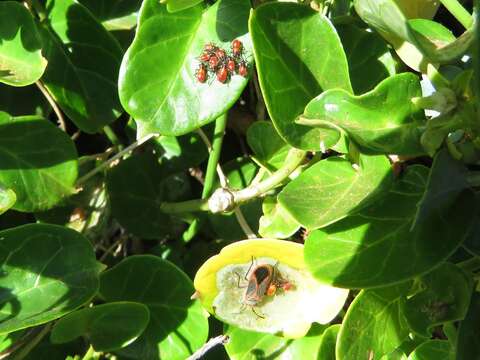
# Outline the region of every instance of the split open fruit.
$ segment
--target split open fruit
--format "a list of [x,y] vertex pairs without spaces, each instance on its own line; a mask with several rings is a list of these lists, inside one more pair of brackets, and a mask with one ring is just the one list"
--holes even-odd
[[[292,338],[303,337],[308,331],[313,321],[324,325],[333,320],[343,306],[348,295],[348,290],[333,287],[319,282],[307,271],[303,256],[303,245],[294,242],[274,239],[253,239],[236,242],[223,248],[220,253],[207,260],[197,272],[194,282],[196,293],[205,308],[223,322],[248,330],[270,333]],[[252,294],[252,285],[247,289],[247,284],[256,285],[255,279],[251,280],[254,275],[253,270],[263,265],[270,265],[275,269],[271,281],[272,285],[288,284],[288,286],[277,286],[275,293],[267,294],[266,287],[258,289],[259,301],[253,306],[243,304],[246,291]]]

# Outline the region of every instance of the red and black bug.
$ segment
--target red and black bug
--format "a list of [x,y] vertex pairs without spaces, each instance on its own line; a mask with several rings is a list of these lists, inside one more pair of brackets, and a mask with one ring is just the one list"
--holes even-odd
[[204,52],[209,53],[213,53],[219,48],[213,43],[208,43],[204,45]]
[[236,57],[237,57],[241,56],[243,49],[243,45],[241,41],[237,39],[235,39],[234,41],[233,39],[231,46],[233,55]]
[[224,83],[227,81],[229,74],[226,66],[223,66],[217,71],[216,76],[217,74],[217,80],[222,83]]
[[209,68],[210,70],[214,71],[216,70],[219,63],[219,60],[217,56],[216,55],[212,55],[209,60],[208,62]]
[[243,60],[239,65],[238,68],[238,74],[244,77],[247,77],[248,75],[248,69],[246,64]]
[[200,64],[196,71],[195,75],[198,82],[203,83],[207,80],[207,71],[206,67],[202,64]]
[[208,62],[211,56],[209,53],[205,52],[199,57],[199,60],[202,62]]
[[236,69],[236,63],[234,59],[233,58],[229,58],[227,62],[227,68],[230,73],[234,73]]
[[[248,270],[244,278],[247,282],[246,289],[242,301],[241,300],[242,305],[249,306],[256,315],[261,318],[265,318],[256,312],[254,307],[258,305],[263,300],[265,296],[271,296],[275,295],[278,288],[280,288],[285,291],[293,289],[294,287],[292,283],[282,278],[277,269],[278,263],[274,265],[268,264],[261,264],[252,269],[255,260],[252,257],[252,261]],[[238,287],[240,287],[240,276],[236,273],[238,277]]]
[[217,56],[219,60],[223,60],[226,56],[226,54],[225,50],[218,48],[215,51],[215,55]]

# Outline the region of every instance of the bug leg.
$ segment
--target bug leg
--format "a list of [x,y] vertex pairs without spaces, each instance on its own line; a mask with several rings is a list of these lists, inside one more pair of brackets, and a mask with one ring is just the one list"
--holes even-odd
[[251,263],[245,275],[244,279],[247,281],[248,281],[248,275],[253,266],[254,262],[254,260],[255,260],[253,256],[252,257]]
[[233,273],[237,276],[237,287],[240,288],[245,288],[248,286],[244,285],[246,286],[241,286],[240,284],[241,278],[240,274],[239,274],[236,272]]
[[265,319],[265,316],[263,315],[258,314],[255,310],[254,306],[251,306],[252,311],[258,318]]

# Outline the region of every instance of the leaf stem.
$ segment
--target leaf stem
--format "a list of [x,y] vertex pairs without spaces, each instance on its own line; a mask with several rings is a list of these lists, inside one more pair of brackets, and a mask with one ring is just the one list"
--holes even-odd
[[42,93],[51,106],[57,117],[59,127],[64,131],[66,131],[66,125],[64,117],[62,112],[56,103],[53,97],[49,92],[47,88],[45,87],[41,81],[36,81],[35,83],[36,85]]
[[214,182],[221,151],[227,120],[227,116],[228,115],[224,114],[216,119],[214,133],[212,141],[211,151],[209,156],[202,195],[202,199],[208,198],[212,194]]
[[463,25],[465,29],[469,29],[472,25],[473,21],[471,14],[456,0],[440,0],[440,1],[455,18]]
[[203,211],[209,211],[208,199],[199,199],[195,200],[191,200],[180,202],[176,202],[172,203],[168,202],[163,202],[160,206],[160,210],[165,213],[171,214],[182,213],[194,212]]
[[250,200],[269,191],[284,181],[303,161],[306,155],[306,152],[298,149],[291,149],[288,154],[282,167],[280,168],[270,176],[268,178],[241,190],[233,192],[236,206],[237,204]]
[[111,158],[107,160],[77,180],[76,186],[78,187],[84,183],[89,179],[107,167],[112,163],[119,159],[129,152],[133,150],[146,142],[152,138],[158,136],[158,134],[149,134],[134,142],[124,149],[119,152]]
[[122,143],[117,136],[113,130],[109,125],[105,125],[103,129],[104,132],[107,137],[112,144],[117,146],[121,148],[123,148],[123,144]]
[[90,346],[85,354],[82,359],[83,360],[91,360],[99,358],[97,354],[91,345]]
[[464,270],[468,272],[474,272],[480,270],[480,257],[477,256],[472,258],[461,262],[456,264],[459,267]]
[[267,178],[255,184],[252,184],[246,188],[237,191],[222,187],[217,189],[207,201],[207,199],[191,200],[183,202],[171,203],[164,202],[160,207],[161,211],[168,213],[178,213],[200,211],[210,211],[214,213],[228,212],[233,210],[236,206],[242,203],[253,199],[269,191],[283,182],[305,159],[306,152],[298,149],[291,149],[288,154],[282,167]]

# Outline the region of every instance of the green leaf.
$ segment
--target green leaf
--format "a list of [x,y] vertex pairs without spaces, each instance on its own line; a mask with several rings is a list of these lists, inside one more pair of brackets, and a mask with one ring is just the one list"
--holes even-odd
[[[424,19],[416,20],[410,23],[402,10],[406,5],[399,7],[395,0],[354,0],[355,9],[358,15],[369,25],[379,32],[385,39],[391,43],[404,62],[415,70],[420,70],[425,71],[427,62],[442,63],[449,63],[463,55],[473,41],[473,31],[470,29],[457,39],[448,36],[450,41],[446,43],[447,38],[445,29],[441,29],[441,24],[432,25],[433,22]],[[417,11],[407,11],[406,14],[413,17],[419,17]]]
[[318,150],[331,147],[339,140],[339,132],[327,126],[322,129],[312,129],[293,123],[297,116],[301,114],[309,101],[323,91],[333,88],[340,88],[348,92],[352,91],[349,78],[347,60],[337,33],[328,19],[304,5],[292,3],[272,2],[260,6],[252,11],[249,24],[254,45],[259,81],[269,114],[280,136],[293,146],[308,150]]
[[16,200],[16,196],[15,192],[11,189],[7,188],[0,184],[0,215],[7,211],[9,209],[15,204]]
[[137,123],[138,137],[151,133],[160,133],[164,135],[183,135],[212,121],[231,107],[238,98],[249,80],[239,75],[233,75],[227,83],[223,84],[216,80],[214,74],[209,75],[209,80],[202,84],[197,81],[195,74],[204,45],[211,42],[229,51],[231,41],[237,38],[241,40],[245,49],[244,54],[251,67],[252,50],[247,28],[247,22],[250,3],[246,0],[222,0],[216,3],[207,10],[203,11],[203,6],[199,5],[180,12],[169,13],[164,5],[157,0],[144,0],[141,10],[135,39],[125,55],[120,72],[119,87],[120,98],[124,107]]
[[183,179],[175,175],[169,176],[170,174],[165,168],[160,165],[156,157],[151,153],[145,153],[133,156],[123,161],[117,166],[110,170],[107,176],[107,190],[111,203],[113,216],[130,232],[138,236],[148,239],[161,238],[170,232],[172,225],[170,216],[160,211],[160,205],[165,201],[178,201],[183,200],[184,194],[182,194],[185,184]]
[[409,282],[404,284],[395,286],[371,290],[362,290],[351,304],[343,321],[342,325],[338,338],[336,352],[337,360],[378,359],[396,349],[408,336],[409,330],[400,310],[400,307],[409,288]]
[[147,328],[141,337],[131,345],[119,352],[127,357],[145,359],[185,359],[205,342],[208,334],[208,320],[199,302],[189,300],[194,291],[191,280],[179,269],[172,264],[155,256],[145,255],[129,256],[120,263],[102,274],[101,278],[100,295],[108,301],[132,301],[145,304],[150,309],[150,321]]
[[435,15],[440,5],[440,2],[428,0],[419,0],[415,1],[407,0],[395,0],[396,5],[398,6],[400,10],[404,13],[407,18],[412,19],[419,18],[432,19]]
[[414,39],[417,46],[431,61],[438,63],[449,63],[465,54],[469,49],[473,42],[474,38],[473,30],[468,30],[457,39],[450,30],[439,23],[425,19],[412,19],[407,22],[410,32],[410,39]]
[[435,340],[429,340],[425,342],[420,345],[409,355],[408,360],[433,360],[431,359],[440,360],[454,360],[456,359],[454,350],[448,341],[444,340],[433,339]]
[[325,330],[321,339],[320,347],[319,349],[318,360],[336,360],[335,353],[336,346],[338,334],[341,328],[341,324],[332,325]]
[[202,2],[202,0],[167,0],[167,10],[170,12],[175,12],[183,10],[196,5]]
[[456,348],[457,354],[456,360],[465,360],[478,359],[480,356],[480,340],[478,336],[478,325],[480,322],[480,294],[476,290],[472,295],[468,311],[464,320],[460,324],[458,332],[458,339]]
[[315,229],[324,227],[360,210],[374,200],[377,194],[384,192],[390,187],[392,180],[392,173],[390,164],[386,156],[361,156],[360,168],[354,169],[349,161],[339,157],[330,157],[315,164],[302,173],[285,187],[278,196],[280,204],[301,224],[308,229]]
[[264,166],[272,170],[276,170],[281,167],[291,147],[283,141],[283,140],[279,135],[271,122],[263,121],[256,121],[247,129],[247,143],[253,151],[255,155],[255,159]]
[[0,161],[2,165],[0,171],[0,182],[15,192],[18,199],[12,209],[27,212],[49,209],[74,192],[74,186],[77,176],[77,156],[75,147],[73,142],[67,134],[56,127],[48,121],[36,116],[12,117],[6,113],[0,112]]
[[82,335],[87,336],[93,348],[97,351],[102,352],[115,350],[126,346],[137,339],[143,332],[147,326],[149,321],[149,310],[145,305],[133,302],[114,302],[81,309],[71,313],[59,320],[53,328],[50,337],[52,343],[56,344],[69,342]]
[[97,291],[98,285],[98,267],[91,244],[80,234],[72,230],[60,226],[39,224],[29,224],[0,232],[0,256],[3,274],[0,280],[0,289],[2,301],[2,312],[0,316],[0,333],[6,333],[52,321],[70,312],[89,301]]
[[460,320],[465,317],[469,305],[472,288],[471,283],[464,272],[454,265],[449,263],[445,263],[440,267],[420,278],[418,286],[422,289],[413,296],[409,297],[402,310],[409,324],[411,330],[422,336],[429,338],[432,336],[432,328],[443,323]]
[[389,50],[386,42],[376,33],[363,29],[351,24],[347,25],[341,25],[335,26],[338,32],[340,37],[348,60],[350,77],[355,94],[361,94],[371,90],[382,80],[396,73],[395,66],[395,62]]
[[291,359],[313,360],[317,360],[322,337],[322,332],[323,328],[319,326],[313,329],[305,336],[299,339],[290,339],[269,334],[250,331],[245,330],[229,325],[226,333],[231,339],[225,346],[228,355],[231,360],[260,359],[282,359],[287,357]]
[[[320,230],[312,232],[305,242],[305,260],[311,272],[319,279],[325,282],[343,287],[360,288],[386,285],[413,278],[434,268],[448,258],[456,249],[466,236],[474,218],[473,210],[475,198],[469,190],[458,192],[447,192],[438,198],[440,207],[432,207],[431,211],[413,225],[417,214],[417,205],[426,188],[428,170],[422,166],[416,165],[408,168],[403,177],[396,182],[385,196],[378,198],[374,204],[340,221]],[[456,176],[450,172],[441,173],[442,178]]]
[[49,0],[47,4],[49,26],[43,24],[41,31],[44,46],[43,53],[50,63],[42,80],[58,104],[79,129],[88,133],[93,133],[99,131],[106,125],[117,119],[123,111],[118,98],[117,81],[122,51],[118,43],[92,15],[84,6],[72,0],[55,1]]
[[403,73],[385,79],[371,91],[359,96],[354,96],[343,90],[339,89],[327,90],[308,104],[303,115],[298,122],[310,126],[324,126],[330,123],[343,129],[366,153],[382,153],[404,155],[420,155],[425,153],[420,142],[421,130],[425,125],[423,111],[415,106],[410,100],[415,97],[421,96],[420,82],[417,76],[412,73]]
[[267,196],[263,201],[262,207],[263,215],[259,221],[259,233],[262,237],[267,238],[285,239],[293,235],[300,227],[300,225],[278,201],[276,197],[272,196]]
[[178,137],[170,136],[162,136],[154,139],[158,153],[161,157],[162,163],[168,170],[170,172],[175,172],[182,171],[200,164],[208,157],[208,150],[198,134],[194,133],[191,133],[186,135]]
[[2,1],[0,4],[0,82],[14,86],[25,86],[33,83],[41,77],[47,65],[46,59],[42,57],[41,51],[42,45],[40,37],[32,16],[25,6],[20,3],[13,1]]

